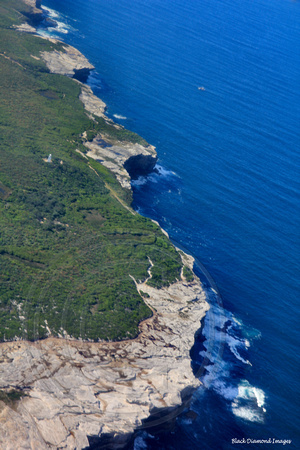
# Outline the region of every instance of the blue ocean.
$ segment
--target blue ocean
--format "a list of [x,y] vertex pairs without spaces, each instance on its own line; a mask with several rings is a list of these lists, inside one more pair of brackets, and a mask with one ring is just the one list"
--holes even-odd
[[195,269],[205,284],[211,307],[203,324],[203,329],[191,352],[195,373],[204,383],[195,393],[190,404],[168,428],[166,423],[154,430],[146,427],[137,432],[132,448],[153,450],[271,448],[281,446],[299,449],[299,356],[299,224],[300,64],[300,2],[290,0],[63,0],[43,0],[44,12],[56,22],[57,27],[41,28],[40,33],[55,36],[76,47],[87,56],[96,68],[87,81],[108,106],[108,115],[116,121],[139,134],[156,147],[159,159],[156,172],[133,182],[134,206],[140,213],[158,221],[173,241],[196,258]]

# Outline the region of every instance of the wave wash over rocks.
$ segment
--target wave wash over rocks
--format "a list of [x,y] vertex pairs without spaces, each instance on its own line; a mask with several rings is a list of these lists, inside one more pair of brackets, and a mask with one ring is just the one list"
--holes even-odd
[[[167,421],[178,409],[200,383],[193,373],[191,365],[190,350],[194,343],[194,337],[200,326],[200,321],[209,307],[200,280],[196,277],[189,283],[182,275],[180,280],[168,287],[156,290],[145,283],[136,283],[136,287],[152,310],[154,315],[140,324],[138,338],[131,340],[116,342],[87,342],[49,337],[43,341],[29,342],[20,340],[0,344],[0,389],[8,392],[13,389],[27,394],[17,401],[7,404],[0,400],[0,447],[8,450],[18,448],[42,449],[57,448],[80,449],[88,447],[92,438],[101,444],[102,439],[109,436],[114,448],[122,448],[130,439],[134,430],[143,425],[143,421],[151,415],[159,421]],[[95,108],[104,117],[105,106],[86,86],[82,85],[82,100],[87,110]],[[124,187],[129,187],[130,177],[124,166],[125,160],[137,154],[126,145],[126,159],[116,160],[116,174]],[[68,76],[76,66],[76,58],[64,58]],[[192,270],[193,258],[181,252],[182,262]],[[89,146],[90,154],[94,158],[99,150],[93,144]],[[155,150],[150,145],[147,156],[156,161]],[[66,46],[66,53],[70,52],[82,61],[84,57]],[[47,64],[51,64],[49,53],[45,59]],[[123,144],[117,143],[118,155]],[[34,6],[35,1],[25,0]],[[135,149],[140,147],[135,143]]]

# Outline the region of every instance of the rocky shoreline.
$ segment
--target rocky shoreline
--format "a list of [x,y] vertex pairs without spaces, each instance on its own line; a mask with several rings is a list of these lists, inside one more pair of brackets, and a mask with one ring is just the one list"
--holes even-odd
[[[131,190],[130,179],[141,175],[145,175],[152,172],[157,160],[157,155],[154,147],[150,145],[142,145],[138,143],[123,142],[115,140],[105,134],[98,134],[92,141],[88,141],[83,135],[83,141],[88,150],[87,156],[98,161],[113,172],[123,188]],[[122,126],[115,123],[105,115],[106,105],[101,99],[94,95],[90,87],[84,83],[87,79],[89,72],[95,68],[78,50],[71,46],[65,44],[63,51],[45,52],[41,52],[41,56],[51,73],[54,73],[68,76],[78,81],[81,86],[81,94],[79,97],[83,104],[87,112],[92,119],[101,118],[110,126],[118,130],[124,129]]]
[[[89,342],[61,339],[50,337],[38,342],[15,341],[0,344],[0,389],[7,392],[14,390],[24,394],[20,400],[7,402],[0,400],[0,447],[8,449],[18,448],[43,449],[55,448],[82,449],[96,442],[109,448],[124,448],[137,428],[141,427],[149,416],[156,417],[158,422],[168,421],[191,393],[201,383],[193,374],[190,355],[196,333],[200,327],[200,322],[209,307],[200,280],[195,276],[193,282],[188,282],[182,272],[180,280],[170,286],[158,290],[135,280],[137,289],[153,312],[153,317],[140,323],[137,339],[117,342]],[[112,141],[99,134],[92,142],[86,140],[87,156],[98,160],[112,170],[124,188],[130,188],[130,177],[152,171],[156,161],[155,147]],[[54,52],[46,55],[41,53],[51,72],[61,73],[76,78],[76,71],[86,75],[93,67],[82,54],[72,47],[66,45],[63,52]],[[93,94],[89,87],[81,83],[82,88],[81,99],[88,114],[92,114],[112,123],[105,115],[105,104]],[[183,263],[192,270],[194,259],[180,251]],[[40,3],[33,0],[23,0],[34,8],[40,7]],[[151,260],[150,262],[149,277],[151,277]]]
[[[153,312],[153,316],[140,324],[138,338],[126,341],[97,343],[51,338],[35,342],[17,341],[0,344],[0,388],[5,390],[16,389],[26,394],[16,405],[11,406],[0,402],[0,447],[5,448],[26,448],[37,449],[56,448],[81,449],[89,446],[89,439],[98,439],[99,444],[109,435],[112,448],[123,448],[129,440],[134,430],[143,425],[143,421],[157,410],[159,422],[168,421],[182,404],[183,394],[188,398],[200,382],[194,375],[191,365],[190,350],[194,343],[194,337],[200,326],[200,321],[209,307],[200,281],[196,278],[189,284],[182,275],[181,280],[168,287],[157,290],[144,283],[136,283],[137,288]],[[183,263],[191,265],[192,258],[182,253]],[[167,412],[161,417],[162,408]]]
[[[139,176],[148,174],[152,172],[157,161],[157,155],[154,147],[146,143],[143,145],[136,143],[122,142],[115,140],[105,134],[99,134],[90,142],[83,137],[83,141],[88,150],[87,156],[98,161],[113,172],[123,188],[131,190],[130,180]],[[87,112],[92,119],[96,116],[104,119],[107,124],[118,130],[125,128],[115,123],[105,115],[106,107],[105,103],[95,95],[87,84],[84,84],[94,67],[80,51],[73,47],[65,44],[62,50],[58,51],[40,53],[50,72],[70,77],[80,82],[81,88],[81,93],[80,98]],[[41,2],[33,0],[22,0],[32,8],[32,15],[37,14],[37,22],[42,20]],[[27,24],[18,27],[19,31],[34,33],[37,29]],[[54,43],[61,41],[49,38]]]

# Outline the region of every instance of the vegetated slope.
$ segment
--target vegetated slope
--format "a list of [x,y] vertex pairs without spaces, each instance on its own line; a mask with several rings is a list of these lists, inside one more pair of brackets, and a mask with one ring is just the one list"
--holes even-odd
[[[85,158],[75,150],[85,151],[80,135],[85,131],[92,135],[104,128],[115,136],[116,130],[101,120],[95,121],[88,117],[79,99],[80,85],[75,81],[63,76],[50,74],[40,57],[40,51],[53,50],[61,45],[15,30],[12,25],[24,22],[23,12],[28,8],[19,0],[2,0],[0,7],[0,208],[0,341],[19,337],[30,340],[45,338],[50,332],[54,335],[68,335],[84,339],[121,339],[137,335],[139,321],[152,314],[136,290],[132,276],[137,280],[147,279],[151,260],[153,264],[151,284],[158,287],[175,281],[181,271],[181,259],[174,247],[155,224],[130,210],[131,195],[122,189],[112,173],[95,161]],[[141,141],[140,137],[126,130],[118,130],[118,139]],[[53,162],[45,162],[51,152]]]

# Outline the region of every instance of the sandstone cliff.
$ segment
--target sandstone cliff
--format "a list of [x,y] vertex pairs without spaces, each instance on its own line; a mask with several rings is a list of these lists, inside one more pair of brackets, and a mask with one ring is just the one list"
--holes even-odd
[[[153,317],[141,323],[139,336],[132,341],[93,343],[50,338],[32,343],[21,341],[0,344],[0,388],[8,390],[14,388],[23,390],[27,396],[13,406],[0,404],[0,448],[23,448],[40,449],[53,448],[82,449],[89,445],[89,437],[96,438],[100,445],[107,434],[114,440],[113,448],[123,447],[134,431],[152,412],[164,408],[168,414],[164,417],[157,416],[158,423],[169,420],[182,402],[182,393],[196,388],[200,383],[194,375],[191,367],[190,350],[194,342],[194,336],[208,307],[204,292],[198,279],[188,283],[183,279],[167,288],[156,290],[145,283],[136,285],[142,295],[148,294],[146,301],[154,313]],[[190,265],[191,259],[183,255],[185,265]]]
[[[194,375],[191,367],[190,350],[194,342],[194,337],[208,308],[204,291],[197,277],[190,283],[181,274],[181,279],[169,287],[158,290],[137,282],[135,286],[153,312],[153,316],[140,324],[140,332],[137,339],[119,342],[104,342],[98,343],[52,338],[34,342],[19,341],[0,343],[0,389],[4,392],[19,391],[26,394],[20,401],[0,401],[0,448],[11,449],[54,449],[59,448],[82,449],[88,446],[91,437],[101,443],[107,435],[114,439],[114,448],[123,447],[135,429],[143,424],[143,420],[163,408],[167,414],[164,418],[157,416],[158,421],[168,420],[182,403],[186,394],[199,386],[200,382]],[[91,143],[86,140],[87,154],[113,170],[123,187],[130,188],[130,175],[144,174],[152,170],[156,161],[155,147],[114,141],[104,134],[97,136]],[[42,54],[50,71],[74,77],[77,71],[84,69],[91,70],[92,66],[81,53],[69,46],[64,46],[64,51]],[[81,100],[89,114],[103,119],[117,128],[105,115],[105,104],[93,94],[89,87],[81,83]],[[182,253],[183,264],[192,269],[193,259]],[[37,7],[35,0],[23,0]]]
[[[88,148],[87,156],[97,160],[113,172],[116,176],[123,188],[131,189],[130,182],[130,178],[135,178],[140,175],[145,175],[152,172],[157,161],[157,155],[154,147],[148,144],[143,145],[136,143],[115,141],[108,135],[104,133],[95,137],[92,142],[87,141],[83,136],[84,145]],[[104,119],[106,123],[118,130],[124,127],[115,123],[105,115],[106,106],[104,102],[94,95],[90,87],[85,84],[90,73],[95,68],[80,51],[69,45],[64,45],[62,50],[57,50],[50,52],[41,52],[41,56],[51,73],[54,73],[67,76],[75,79],[81,83],[81,93],[80,98],[86,110],[95,121],[99,117]],[[36,29],[27,24],[17,27],[19,31],[28,32],[33,33]],[[40,14],[42,10],[37,10],[35,0],[23,0],[32,7],[33,15],[35,10]],[[49,39],[54,43],[59,41],[53,39]]]
[[90,71],[94,69],[94,67],[87,59],[84,55],[75,48],[66,44],[63,48],[63,51],[41,52],[42,57],[46,63],[51,73],[55,73],[68,76],[76,79],[80,81],[85,82],[90,73]]
[[32,24],[36,25],[42,21],[43,19],[43,13],[41,9],[41,0],[23,0],[24,3],[30,7],[29,13],[25,13]]

